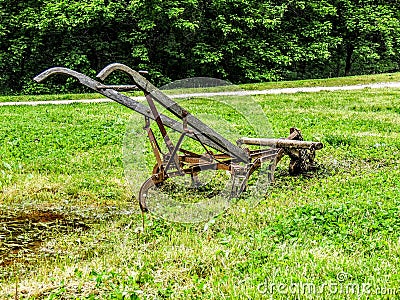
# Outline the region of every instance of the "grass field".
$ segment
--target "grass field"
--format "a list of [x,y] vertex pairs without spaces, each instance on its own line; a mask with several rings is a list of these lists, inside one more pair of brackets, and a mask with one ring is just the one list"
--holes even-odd
[[[353,85],[386,82],[393,82],[400,81],[400,73],[386,73],[384,74],[380,74],[356,76],[340,77],[336,78],[288,81],[267,82],[261,83],[245,84],[238,86],[242,90],[264,90],[282,88],[296,88],[320,86],[336,86]],[[104,98],[101,94],[91,92],[83,94],[68,94],[27,96],[23,95],[19,96],[0,96],[0,102],[12,102],[35,101],[62,100],[72,100]],[[142,93],[136,91],[129,94],[133,96],[142,96]],[[220,91],[222,87],[219,87],[211,91]]]
[[[400,297],[400,89],[366,89],[358,91],[346,91],[255,96],[254,100],[263,107],[276,137],[287,136],[290,126],[300,128],[306,140],[323,141],[325,147],[316,154],[321,167],[313,177],[287,177],[287,159],[280,165],[276,174],[276,180],[257,207],[248,207],[245,198],[208,223],[192,224],[171,223],[148,214],[144,233],[137,203],[131,200],[131,190],[124,177],[121,148],[131,111],[117,104],[76,104],[63,106],[1,107],[0,154],[0,299],[134,299],[138,298],[215,299],[345,299],[383,299]],[[210,107],[210,112],[222,118],[224,114]],[[225,118],[235,120],[235,116],[230,115]],[[196,115],[195,106],[190,111]]]

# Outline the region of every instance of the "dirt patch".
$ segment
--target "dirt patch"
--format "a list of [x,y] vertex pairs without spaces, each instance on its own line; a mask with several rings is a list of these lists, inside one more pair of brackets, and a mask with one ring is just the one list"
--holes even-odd
[[0,217],[0,221],[1,223],[6,222],[21,222],[19,221],[26,222],[33,222],[37,223],[42,222],[50,222],[52,221],[65,219],[65,216],[63,214],[54,212],[46,211],[31,211],[33,212],[25,213],[20,214],[22,215],[11,216],[7,216],[1,215]]
[[16,262],[24,262],[33,254],[39,250],[42,243],[58,234],[76,231],[84,231],[89,229],[90,227],[84,219],[74,216],[66,215],[61,212],[37,210],[38,211],[16,212],[0,212],[0,267],[8,266]]

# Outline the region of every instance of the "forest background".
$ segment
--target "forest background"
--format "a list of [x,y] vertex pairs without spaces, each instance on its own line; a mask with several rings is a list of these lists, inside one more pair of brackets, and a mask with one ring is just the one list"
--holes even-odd
[[[42,85],[35,84],[32,78],[44,69],[55,66],[63,66],[93,76],[106,65],[113,62],[125,63],[135,69],[149,70],[148,78],[158,86],[177,79],[198,76],[215,77],[239,83],[336,77],[341,76],[395,72],[400,71],[400,0],[377,1],[367,0],[310,0],[304,1],[278,0],[183,0],[179,1],[145,0],[120,1],[104,0],[34,0],[20,1],[0,0],[0,95],[81,92],[83,88],[72,79],[58,78],[50,79],[50,84]],[[114,83],[126,83],[126,78],[117,75],[113,79]]]

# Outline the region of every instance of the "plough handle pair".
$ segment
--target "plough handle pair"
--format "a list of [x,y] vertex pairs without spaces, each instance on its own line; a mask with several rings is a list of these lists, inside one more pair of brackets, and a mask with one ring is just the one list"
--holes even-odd
[[[138,72],[123,64],[115,63],[109,65],[99,72],[97,76],[100,80],[104,80],[113,72],[117,70],[127,73],[132,79],[134,83],[146,96],[148,95],[181,120],[185,117],[190,130],[197,135],[201,142],[213,148],[222,152],[227,153],[239,161],[249,163],[249,158],[246,152],[223,137],[221,135],[186,111],[179,105],[158,89]],[[40,82],[50,76],[57,74],[62,74],[71,76],[76,78],[84,85],[109,98],[153,120],[156,119],[152,112],[144,105],[118,92],[114,89],[92,79],[78,72],[65,68],[59,67],[55,67],[47,70],[36,76],[33,80]],[[182,124],[164,115],[159,114],[163,124],[172,129],[182,133],[184,130]],[[195,138],[193,134],[187,134],[188,137]]]

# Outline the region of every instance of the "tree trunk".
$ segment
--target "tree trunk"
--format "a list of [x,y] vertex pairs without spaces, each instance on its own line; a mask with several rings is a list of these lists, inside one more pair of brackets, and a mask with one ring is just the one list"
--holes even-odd
[[354,46],[352,44],[348,44],[346,47],[346,53],[345,70],[345,74],[343,75],[347,76],[349,75],[352,65],[352,57],[354,50]]

